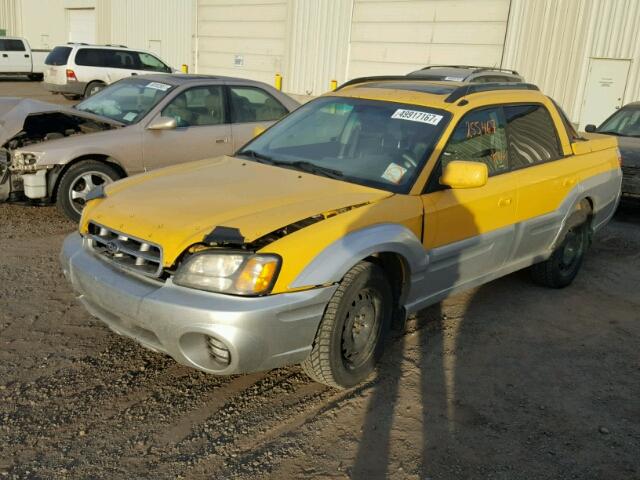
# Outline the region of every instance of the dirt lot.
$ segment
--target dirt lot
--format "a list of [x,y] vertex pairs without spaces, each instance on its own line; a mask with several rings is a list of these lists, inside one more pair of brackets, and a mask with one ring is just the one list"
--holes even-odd
[[597,238],[574,286],[557,292],[533,286],[523,271],[425,310],[411,321],[407,332],[392,339],[377,378],[355,390],[338,392],[309,381],[296,366],[252,375],[219,378],[190,370],[109,331],[77,303],[58,266],[57,256],[64,236],[75,228],[51,207],[0,206],[0,478],[316,478],[545,479],[640,479],[640,221],[640,205],[624,206],[612,222]]

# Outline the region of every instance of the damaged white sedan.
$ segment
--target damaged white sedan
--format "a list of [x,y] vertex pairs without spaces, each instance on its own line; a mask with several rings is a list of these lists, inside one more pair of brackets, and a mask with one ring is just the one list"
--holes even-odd
[[0,98],[0,201],[28,201],[36,203],[55,203],[66,216],[77,221],[90,192],[97,187],[140,172],[184,162],[232,153],[253,137],[256,126],[264,128],[296,108],[298,103],[270,86],[260,82],[224,77],[188,75],[149,75],[121,80],[72,108],[33,100],[16,98]]

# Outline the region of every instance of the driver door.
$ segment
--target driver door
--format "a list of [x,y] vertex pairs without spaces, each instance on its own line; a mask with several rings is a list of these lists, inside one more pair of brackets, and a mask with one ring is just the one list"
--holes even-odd
[[[425,296],[441,295],[463,285],[482,283],[481,279],[500,269],[512,255],[515,230],[517,199],[516,177],[509,170],[505,119],[500,106],[473,111],[465,115],[457,125],[434,170],[426,191],[422,196],[424,208],[423,244],[428,253],[429,259]],[[454,160],[483,162],[488,166],[489,176],[487,183],[482,187],[466,189],[454,189],[441,186],[438,181],[446,164]]]
[[177,94],[150,123],[162,116],[174,118],[177,124],[176,129],[166,130],[153,130],[145,129],[143,135],[143,158],[145,169],[148,170],[190,161],[232,154],[233,148],[231,127],[226,118],[224,91],[223,85],[206,85],[192,88]]

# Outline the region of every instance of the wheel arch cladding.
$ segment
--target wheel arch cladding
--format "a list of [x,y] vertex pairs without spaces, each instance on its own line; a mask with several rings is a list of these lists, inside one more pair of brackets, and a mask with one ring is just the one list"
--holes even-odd
[[[368,227],[352,232],[329,245],[312,260],[295,279],[291,284],[290,288],[298,288],[321,285],[339,282],[352,267],[362,260],[369,258],[376,259],[383,268],[388,267],[392,270],[394,258],[401,261],[404,269],[403,280],[408,286],[410,277],[426,268],[426,256],[422,243],[411,230],[404,226],[397,224],[386,223]],[[402,298],[407,295],[404,287],[400,293]]]

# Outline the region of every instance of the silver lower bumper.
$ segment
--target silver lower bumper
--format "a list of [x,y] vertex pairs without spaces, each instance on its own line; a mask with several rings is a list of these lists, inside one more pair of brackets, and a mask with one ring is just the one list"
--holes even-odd
[[[301,363],[309,354],[315,334],[326,305],[337,287],[332,286],[292,293],[253,298],[232,296],[205,292],[174,285],[170,280],[160,282],[126,273],[93,254],[84,244],[81,235],[74,233],[65,239],[60,257],[65,275],[90,313],[104,322],[115,332],[132,338],[150,349],[166,353],[182,364],[215,374],[229,374],[271,369],[288,364]],[[224,344],[230,355],[230,364],[222,365],[210,355],[207,345],[209,336]]]

